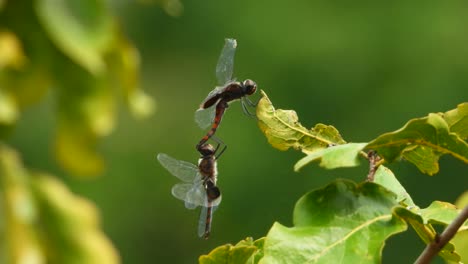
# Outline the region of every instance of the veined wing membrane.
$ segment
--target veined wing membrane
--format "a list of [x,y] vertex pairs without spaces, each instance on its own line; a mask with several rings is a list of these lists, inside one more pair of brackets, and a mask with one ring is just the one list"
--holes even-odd
[[[217,208],[217,206],[213,206],[209,207],[202,207],[199,220],[198,227],[198,236],[201,237],[208,235],[211,231],[211,225],[213,218],[213,214],[214,212]],[[219,199],[222,197],[218,198]]]
[[216,109],[215,105],[205,109],[199,109],[196,111],[195,112],[195,120],[198,126],[203,129],[206,129],[211,126],[214,120]]
[[198,182],[200,183],[193,184],[186,194],[184,201],[185,201],[185,207],[189,209],[193,209],[197,207],[198,206],[203,206],[201,207],[207,206],[207,197],[206,192],[202,183],[202,181]]
[[197,177],[198,172],[198,168],[194,164],[184,161],[177,160],[164,153],[157,154],[158,161],[160,162],[162,166],[166,169],[172,174],[181,180],[189,183],[194,181]]
[[193,187],[193,184],[185,183],[178,183],[172,187],[171,192],[173,196],[181,200],[186,202],[185,206],[189,209],[193,209],[197,207],[197,205],[196,205],[191,202],[187,202],[187,200],[194,199],[187,196]]
[[216,71],[216,75],[219,85],[223,85],[230,81],[232,77],[234,64],[234,58],[237,45],[237,41],[234,39],[225,39],[225,44],[223,48],[217,64]]

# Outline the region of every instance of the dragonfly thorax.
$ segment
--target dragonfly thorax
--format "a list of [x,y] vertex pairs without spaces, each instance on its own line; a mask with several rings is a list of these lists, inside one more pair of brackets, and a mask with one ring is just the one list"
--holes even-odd
[[208,157],[204,157],[199,159],[198,169],[204,180],[211,179],[216,185],[217,169],[217,164],[216,160],[214,156],[210,156]]

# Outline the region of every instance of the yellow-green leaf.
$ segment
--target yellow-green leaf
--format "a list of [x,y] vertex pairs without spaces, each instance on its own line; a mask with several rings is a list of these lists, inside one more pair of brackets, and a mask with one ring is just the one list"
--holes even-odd
[[3,70],[7,67],[18,69],[22,67],[26,62],[26,58],[23,51],[23,48],[20,41],[13,32],[6,31],[0,31],[0,70]]
[[199,256],[199,264],[219,264],[226,263],[224,264],[245,263],[249,263],[253,264],[259,262],[255,255],[259,254],[263,246],[263,238],[255,241],[251,238],[246,238],[235,245],[229,244],[223,245],[216,248],[206,255]]
[[13,124],[18,118],[19,115],[19,111],[15,101],[12,95],[0,87],[0,124],[4,124],[9,125]]
[[[438,172],[438,158],[444,154],[450,154],[468,164],[468,146],[467,142],[462,140],[457,133],[451,131],[449,125],[444,118],[442,114],[435,114],[431,113],[427,117],[414,119],[410,120],[404,127],[396,131],[383,134],[368,144],[365,148],[376,150],[379,155],[389,162],[391,162],[400,157],[403,157],[417,166],[421,171],[430,175]],[[464,131],[463,125],[459,125],[458,131]],[[463,115],[457,115],[458,119],[462,118]],[[457,123],[453,121],[452,128]]]
[[35,7],[39,20],[56,46],[76,62],[93,74],[97,74],[102,73],[105,69],[104,54],[109,48],[114,36],[114,22],[109,12],[106,2],[102,0],[82,0],[78,1],[70,0],[35,0]]
[[[428,208],[422,209],[415,207],[412,208],[400,207],[395,208],[396,214],[410,224],[423,241],[427,244],[432,242],[436,235],[436,231],[433,226],[435,224],[446,226],[454,220],[459,213],[459,210],[455,206],[445,202],[434,201]],[[454,244],[448,242],[439,253],[441,257],[448,261],[460,262],[460,257],[456,251],[462,251],[462,248],[455,248]],[[468,229],[468,221],[461,229],[460,231]]]
[[299,122],[296,112],[292,110],[275,109],[272,103],[264,91],[261,91],[262,97],[258,103],[256,112],[258,120],[258,125],[267,138],[269,143],[274,147],[280,150],[286,150],[292,147],[292,148],[301,150],[305,153],[309,153],[326,148],[330,146],[347,143],[342,138],[338,131],[332,126],[321,124],[317,124],[314,128],[308,129],[302,126]]
[[[464,250],[468,248],[468,228],[466,228],[466,224],[465,222],[465,227],[463,230],[459,230],[455,236],[451,241],[454,245],[458,252],[460,256],[460,262],[463,263],[468,263],[468,250]],[[467,191],[461,195],[457,200],[455,203],[455,206],[460,209],[466,207],[464,206],[468,206],[468,191]],[[448,262],[451,263],[455,263],[453,262]]]
[[43,234],[47,242],[44,247],[49,259],[49,263],[59,264],[67,263],[112,264],[119,263],[119,257],[116,250],[104,234],[99,228],[99,219],[96,207],[86,199],[77,196],[73,194],[67,189],[65,185],[48,175],[41,174],[34,177],[33,186],[37,204],[40,215],[42,227],[46,233]]
[[107,55],[106,60],[109,66],[109,75],[119,81],[115,84],[122,89],[125,98],[130,111],[138,118],[145,118],[152,114],[155,110],[155,101],[143,91],[140,86],[140,78],[139,74],[140,60],[140,56],[138,51],[125,37],[118,33],[118,37],[115,42],[112,51]]
[[104,168],[104,162],[102,157],[97,152],[96,146],[97,142],[97,136],[86,128],[85,126],[80,126],[79,123],[74,124],[63,121],[62,120],[57,129],[55,141],[55,154],[57,159],[64,168],[78,175],[84,176],[85,175],[98,175],[102,173]]
[[348,143],[345,144],[333,146],[320,150],[311,153],[297,162],[294,167],[294,171],[299,171],[303,167],[313,161],[321,159],[320,166],[328,169],[332,169],[342,167],[351,167],[358,166],[360,163],[358,158],[362,150],[368,143]]
[[3,225],[3,232],[0,232],[0,253],[0,260],[4,260],[7,263],[30,263],[45,263],[46,257],[41,245],[35,225],[38,221],[38,214],[34,198],[30,188],[29,176],[27,171],[22,165],[19,157],[16,152],[0,143],[0,216],[2,217],[0,225]]
[[69,264],[116,264],[120,262],[118,254],[109,240],[100,229],[99,217],[96,207],[89,201],[70,192],[63,183],[49,175],[29,172],[23,165],[16,152],[0,143],[0,214],[2,218],[0,224],[4,232],[0,232],[0,260],[6,263]]
[[446,121],[449,126],[451,132],[458,134],[460,138],[464,139],[468,139],[468,103],[463,103],[458,105],[456,109],[450,110],[443,114],[443,117]]

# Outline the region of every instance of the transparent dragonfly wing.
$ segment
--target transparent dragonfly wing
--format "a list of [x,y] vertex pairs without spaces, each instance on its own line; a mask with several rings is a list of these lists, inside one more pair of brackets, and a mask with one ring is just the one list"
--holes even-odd
[[207,197],[205,189],[204,189],[202,181],[201,180],[198,182],[194,182],[191,188],[186,194],[184,201],[185,201],[185,207],[189,209],[193,209],[197,207],[198,206],[206,206],[207,204]]
[[198,126],[203,129],[207,129],[209,127],[213,124],[216,112],[216,108],[214,104],[213,106],[210,107],[205,109],[199,109],[195,111],[195,120]]
[[233,73],[234,62],[234,58],[237,45],[237,41],[234,39],[225,39],[225,43],[220,55],[217,65],[216,70],[216,75],[219,85],[223,85],[230,81],[232,77]]
[[[210,233],[211,231],[211,227],[213,220],[213,214],[214,212],[217,208],[217,206],[211,206],[211,210],[208,210],[209,207],[202,207],[198,224],[198,236],[201,237],[205,236],[206,233]],[[208,225],[207,227],[207,221],[208,221],[207,217],[211,218],[210,219]],[[208,215],[209,213],[209,217]]]
[[168,155],[163,153],[158,153],[157,158],[161,165],[172,174],[181,180],[185,182],[192,182],[196,179],[198,172],[198,167],[191,163],[185,161],[181,161],[174,158]]
[[[175,185],[174,185],[171,190],[172,195],[178,199],[184,201],[188,200],[187,195],[191,190],[193,188],[193,184],[187,183],[179,183]],[[197,206],[195,206],[189,209],[193,209]]]

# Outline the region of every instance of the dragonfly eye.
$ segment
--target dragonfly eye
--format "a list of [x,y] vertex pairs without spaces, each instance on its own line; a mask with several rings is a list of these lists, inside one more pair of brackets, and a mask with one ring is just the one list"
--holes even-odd
[[243,84],[245,91],[245,92],[247,95],[251,95],[256,92],[257,86],[255,82],[252,80],[248,79],[244,81]]

